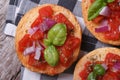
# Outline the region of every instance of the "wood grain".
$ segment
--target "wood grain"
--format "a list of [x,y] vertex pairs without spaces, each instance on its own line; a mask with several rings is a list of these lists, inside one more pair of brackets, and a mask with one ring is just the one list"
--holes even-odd
[[20,71],[21,63],[19,61],[15,52],[14,41],[14,37],[7,36],[3,33],[5,25],[5,19],[6,15],[9,2],[9,0],[0,0],[0,80],[19,80],[20,78]]

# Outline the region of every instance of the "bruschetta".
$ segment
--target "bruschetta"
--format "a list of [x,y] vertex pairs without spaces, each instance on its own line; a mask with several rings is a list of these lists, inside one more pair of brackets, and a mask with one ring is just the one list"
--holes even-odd
[[85,23],[87,28],[96,38],[102,42],[113,45],[115,45],[119,46],[120,44],[120,1],[118,0],[83,0],[82,3],[82,12]]
[[79,54],[82,34],[80,25],[74,15],[67,9],[61,6],[60,6],[53,4],[43,4],[32,9],[25,14],[20,21],[18,25],[16,33],[15,40],[16,51],[19,59],[23,65],[24,66],[32,71],[49,75],[53,76],[62,72],[72,65],[72,64],[77,58]]
[[72,80],[120,80],[120,49],[111,47],[106,47],[104,48],[100,48],[92,51],[87,54],[82,58],[80,59],[75,68],[74,75],[74,79]]

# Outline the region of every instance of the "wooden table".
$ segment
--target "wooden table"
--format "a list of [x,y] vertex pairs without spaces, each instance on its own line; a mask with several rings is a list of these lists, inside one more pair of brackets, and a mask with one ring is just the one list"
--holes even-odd
[[7,36],[3,33],[5,25],[5,17],[7,12],[7,8],[9,3],[9,0],[0,0],[0,80],[20,80],[20,73],[21,63],[19,61],[15,52],[14,43],[14,37]]

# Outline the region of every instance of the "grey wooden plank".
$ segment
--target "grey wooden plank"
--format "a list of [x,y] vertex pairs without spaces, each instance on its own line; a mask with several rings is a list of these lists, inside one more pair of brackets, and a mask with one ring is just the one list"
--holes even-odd
[[14,38],[9,36],[7,36],[3,33],[5,25],[5,19],[8,7],[9,1],[10,0],[0,0],[0,80],[11,80],[12,78],[16,80],[20,80],[18,79],[20,74],[17,74],[20,70],[21,65],[19,61],[15,52],[14,43]]

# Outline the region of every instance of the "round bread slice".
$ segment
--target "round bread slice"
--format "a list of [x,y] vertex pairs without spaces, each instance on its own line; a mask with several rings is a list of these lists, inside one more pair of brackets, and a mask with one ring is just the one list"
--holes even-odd
[[113,45],[120,45],[120,39],[118,40],[108,40],[104,38],[104,34],[102,33],[97,33],[95,32],[95,28],[98,28],[96,27],[100,25],[98,24],[97,24],[92,21],[88,21],[88,10],[92,3],[91,4],[91,0],[82,0],[82,14],[87,28],[96,38],[102,42]]
[[75,16],[67,9],[63,7],[53,4],[45,4],[38,6],[32,9],[25,14],[20,21],[17,28],[16,32],[15,41],[16,51],[19,58],[21,62],[24,66],[32,71],[40,73],[42,73],[50,75],[54,75],[58,74],[62,72],[69,67],[70,67],[70,66],[78,57],[80,49],[80,45],[74,52],[73,55],[73,59],[71,61],[69,66],[67,67],[65,67],[60,64],[56,65],[58,66],[52,67],[48,65],[47,66],[45,70],[43,70],[39,68],[37,68],[28,64],[28,62],[29,56],[24,56],[23,53],[19,52],[18,47],[18,43],[26,33],[29,28],[30,30],[31,25],[37,17],[39,15],[38,10],[43,7],[46,6],[51,6],[54,12],[53,16],[54,15],[60,13],[64,14],[67,18],[74,26],[74,36],[80,39],[80,44],[81,42],[81,35],[82,37],[81,33],[82,34],[80,26]]
[[82,80],[80,76],[79,75],[79,74],[84,68],[85,63],[89,61],[94,61],[92,60],[97,61],[104,61],[107,54],[109,53],[116,54],[120,56],[120,49],[115,48],[111,47],[106,47],[104,48],[100,48],[92,51],[87,54],[81,59],[80,59],[75,68],[74,73],[74,79],[72,80]]

